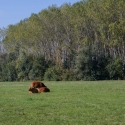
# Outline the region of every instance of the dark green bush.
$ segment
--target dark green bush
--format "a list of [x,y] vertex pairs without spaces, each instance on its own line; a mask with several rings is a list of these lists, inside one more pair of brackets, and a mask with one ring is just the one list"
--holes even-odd
[[54,81],[58,81],[62,80],[61,75],[62,77],[62,70],[57,68],[55,66],[48,68],[46,72],[45,71],[44,80]]

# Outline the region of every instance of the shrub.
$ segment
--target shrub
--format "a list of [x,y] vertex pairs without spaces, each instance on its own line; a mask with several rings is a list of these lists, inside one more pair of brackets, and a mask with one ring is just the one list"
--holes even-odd
[[54,65],[53,67],[48,68],[46,72],[45,71],[44,80],[55,81],[61,81],[62,80],[61,75],[62,77],[62,70],[61,69],[57,69]]
[[107,69],[109,73],[110,79],[116,80],[119,79],[123,79],[124,75],[125,75],[124,72],[122,64],[122,59],[120,58],[116,58],[118,59],[114,59],[107,65]]
[[63,69],[62,80],[67,81],[73,81],[74,80],[75,81],[76,80],[76,76],[73,70],[69,70],[65,69],[64,71]]

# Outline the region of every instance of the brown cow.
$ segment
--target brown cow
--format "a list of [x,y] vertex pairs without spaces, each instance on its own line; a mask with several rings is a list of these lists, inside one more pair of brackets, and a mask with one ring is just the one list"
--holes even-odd
[[47,92],[51,92],[49,91],[51,90],[46,87],[43,87],[39,88],[31,88],[29,91],[30,94],[35,93]]
[[30,92],[30,89],[34,88],[47,87],[44,85],[45,84],[39,81],[33,81],[30,86],[29,89]]
[[47,88],[44,84],[44,83],[37,81],[33,81],[30,86],[29,89],[28,89],[30,94],[35,93],[48,92],[50,92],[50,89]]

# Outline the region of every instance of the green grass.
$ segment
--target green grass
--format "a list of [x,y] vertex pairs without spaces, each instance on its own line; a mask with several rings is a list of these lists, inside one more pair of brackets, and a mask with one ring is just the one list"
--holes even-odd
[[125,125],[125,81],[96,81],[92,82],[88,81],[58,82],[47,82],[43,82],[49,87],[51,91],[50,93],[32,94],[28,94],[28,88],[31,82],[0,82],[0,125]]

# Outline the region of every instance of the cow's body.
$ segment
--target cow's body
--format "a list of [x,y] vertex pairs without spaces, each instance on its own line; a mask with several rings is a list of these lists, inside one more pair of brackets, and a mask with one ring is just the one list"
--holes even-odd
[[33,81],[30,86],[29,89],[28,89],[30,94],[35,93],[48,92],[50,92],[50,90],[51,89],[47,88],[48,87],[44,85],[44,83],[37,81]]
[[45,84],[39,81],[33,81],[30,86],[29,89],[30,92],[30,89],[34,88],[47,87],[44,85]]
[[37,88],[37,89],[39,93],[44,92],[51,92],[49,91],[51,90],[46,87],[40,87],[42,88]]

